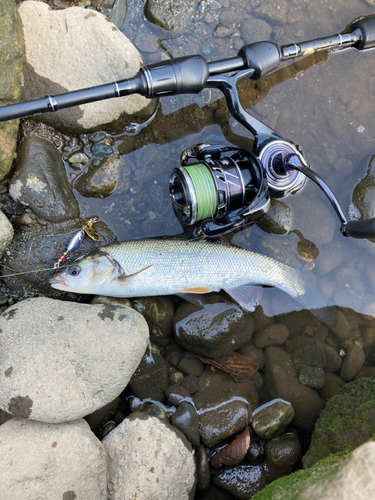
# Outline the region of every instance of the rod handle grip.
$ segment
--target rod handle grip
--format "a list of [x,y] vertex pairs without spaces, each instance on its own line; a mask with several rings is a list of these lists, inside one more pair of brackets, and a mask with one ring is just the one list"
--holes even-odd
[[347,224],[343,226],[343,234],[350,237],[358,239],[375,238],[375,218],[365,220],[359,220],[351,221],[347,222]]

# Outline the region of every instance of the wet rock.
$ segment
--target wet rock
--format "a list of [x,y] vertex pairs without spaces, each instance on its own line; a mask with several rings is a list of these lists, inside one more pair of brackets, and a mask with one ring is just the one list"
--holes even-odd
[[334,348],[330,346],[325,343],[322,344],[325,353],[326,359],[326,364],[324,367],[324,371],[330,373],[334,373],[340,369],[342,363],[342,359],[338,353]]
[[247,344],[246,344],[238,350],[239,353],[247,356],[253,360],[257,363],[260,369],[264,368],[265,361],[265,357],[262,349],[256,346],[251,342]]
[[360,346],[355,343],[348,346],[344,360],[342,364],[340,375],[342,379],[348,382],[355,377],[355,376],[361,369],[364,365],[365,361],[365,354],[363,350]]
[[119,396],[112,401],[106,405],[92,413],[84,417],[87,423],[88,423],[92,431],[97,434],[102,426],[111,419],[117,410],[119,405]]
[[5,217],[4,213],[0,211],[0,258],[1,258],[5,250],[13,239],[14,233],[13,227],[6,216]]
[[89,498],[95,500],[105,500],[107,496],[106,456],[103,444],[94,436],[85,420],[78,420],[73,422],[56,424],[49,424],[21,418],[14,418],[0,427],[0,467],[3,472],[1,487],[5,497],[13,499],[35,498],[63,498],[67,499],[82,498]]
[[[195,353],[211,358],[218,358],[227,356],[250,340],[253,332],[253,322],[251,316],[235,304],[229,304],[223,301],[217,302],[217,298],[208,299],[203,308],[187,302],[185,302],[178,307],[174,319],[174,331],[176,339],[184,348]],[[216,301],[211,303],[209,300]]]
[[345,315],[341,310],[337,310],[337,324],[335,327],[331,328],[338,338],[342,341],[350,339],[352,336],[352,328]]
[[143,318],[135,310],[101,305],[87,305],[44,298],[26,299],[7,309],[0,318],[0,328],[2,332],[2,347],[0,355],[0,364],[3,368],[0,374],[0,407],[15,416],[54,423],[74,420],[89,414],[113,400],[122,392],[141,359],[147,344],[148,328]]
[[210,471],[208,459],[205,447],[202,445],[197,448],[195,456],[196,460],[197,478],[197,491],[203,491],[207,489],[210,483]]
[[199,380],[199,388],[197,392],[194,396],[194,403],[200,418],[200,433],[202,441],[205,446],[212,447],[216,446],[222,441],[231,436],[243,430],[246,424],[247,420],[248,411],[253,412],[258,405],[258,395],[251,380],[247,382],[241,383],[236,382],[227,374],[218,370],[214,371],[207,367],[204,373]]
[[262,306],[258,305],[255,310],[252,314],[252,316],[254,324],[254,330],[255,332],[259,331],[268,326],[274,323],[274,318],[266,315],[264,313]]
[[174,306],[173,301],[166,297],[151,297],[149,298],[146,297],[133,300],[133,307],[144,316],[149,326],[150,332],[150,338],[152,342],[158,345],[165,345],[171,337],[173,332],[173,326]]
[[323,408],[323,402],[314,390],[301,384],[298,380],[297,375],[292,360],[291,355],[280,348],[275,346],[270,346],[265,349],[266,360],[265,377],[266,388],[272,398],[280,398],[290,402],[295,410],[295,417],[293,423],[302,428],[308,430],[312,430],[320,413]]
[[135,42],[136,47],[142,52],[150,53],[154,53],[158,51],[159,50],[159,46],[156,39],[154,35],[149,35],[144,33],[140,33],[136,38],[134,44]]
[[[256,223],[260,228],[268,233],[277,234],[285,234],[289,232],[291,228],[291,221],[292,217],[291,210],[288,205],[280,201],[273,198],[271,204],[269,211]],[[262,23],[262,21],[254,20],[254,24]],[[245,42],[248,43],[253,43],[251,42]]]
[[246,459],[250,462],[251,465],[256,465],[260,463],[265,458],[264,451],[264,446],[262,446],[258,443],[254,441],[250,441],[250,445],[246,455]]
[[204,366],[203,362],[198,359],[194,354],[187,352],[182,357],[177,366],[179,370],[188,375],[193,375],[197,377],[201,376],[204,370]]
[[332,373],[326,373],[324,379],[324,384],[323,388],[319,392],[320,397],[322,398],[325,404],[329,399],[339,392],[342,387],[344,387],[345,383],[342,378]]
[[170,32],[168,35],[175,37],[181,36],[186,30],[190,21],[196,10],[198,4],[197,0],[182,0],[178,2],[171,0],[147,0],[145,8],[145,13],[148,20],[152,23]]
[[169,401],[172,405],[178,405],[184,401],[188,400],[192,400],[190,392],[184,387],[180,385],[175,384],[168,387],[165,391],[165,393]]
[[198,447],[200,443],[199,428],[199,417],[194,407],[190,403],[186,402],[182,402],[179,406],[176,411],[171,418],[171,424],[178,428],[186,436],[189,441],[194,447]]
[[[26,49],[25,83],[23,89],[23,98],[29,100],[49,95],[53,95],[130,78],[136,74],[143,63],[141,56],[128,39],[102,14],[96,11],[73,7],[63,10],[51,10],[46,3],[25,1],[18,6],[23,25]],[[137,94],[118,99],[109,99],[41,115],[39,120],[67,133],[79,133],[100,127],[120,131],[127,124],[135,120],[147,118],[154,110],[158,100],[148,100]]]
[[68,161],[69,163],[74,164],[78,163],[79,164],[83,164],[83,165],[87,163],[88,160],[87,155],[81,152],[77,152],[68,157]]
[[213,36],[216,38],[223,38],[231,36],[233,33],[233,28],[231,28],[223,24],[220,23],[216,25],[214,29]]
[[223,470],[216,470],[212,472],[211,479],[214,484],[231,493],[237,498],[241,500],[247,500],[251,498],[268,484],[268,470],[265,464],[259,465],[243,465]]
[[311,367],[324,368],[326,364],[325,352],[323,348],[321,343],[316,341],[312,341],[305,345],[294,349],[293,354],[293,361],[298,373],[303,367],[309,366]]
[[324,372],[322,368],[320,368],[309,366],[305,366],[307,367],[302,367],[299,373],[299,382],[304,385],[311,387],[315,389],[319,389],[323,388],[324,384]]
[[302,457],[302,448],[297,435],[291,431],[281,436],[270,440],[265,446],[265,453],[267,457],[269,472],[269,479],[272,481],[280,477],[290,474],[300,466],[300,461]]
[[357,447],[365,442],[372,436],[375,431],[375,377],[363,378],[347,384],[334,396],[327,401],[326,408],[321,412],[314,431],[310,447],[307,453],[303,458],[303,464],[305,468],[310,467],[317,462],[332,453],[343,451],[349,447]]
[[35,215],[49,221],[56,223],[79,217],[79,208],[78,203],[74,197],[66,175],[64,165],[59,152],[54,145],[47,140],[40,137],[31,136],[25,138],[21,143],[18,153],[16,171],[11,180],[9,188],[10,194],[14,200],[30,208]]
[[251,425],[256,434],[263,439],[270,439],[281,435],[292,421],[295,415],[294,407],[288,402],[281,399],[275,399],[257,408],[253,413],[251,421]]
[[110,297],[98,295],[97,295],[91,300],[90,304],[100,304],[109,305],[117,307],[128,307],[132,308],[132,304],[129,299],[125,298],[115,297]]
[[373,155],[365,159],[365,162],[368,163],[366,176],[355,186],[352,197],[352,200],[354,204],[361,213],[361,219],[369,219],[375,217],[375,206],[374,195],[375,183],[374,179],[375,171],[375,155]]
[[292,338],[298,335],[303,333],[307,325],[315,326],[320,323],[316,317],[312,315],[310,311],[304,310],[300,311],[293,311],[293,312],[281,315],[278,317],[278,321],[287,327],[289,331],[289,338]]
[[125,162],[123,158],[119,155],[113,155],[103,159],[97,166],[92,162],[88,169],[81,175],[77,179],[74,183],[74,187],[82,196],[89,197],[97,197],[104,198],[110,195],[115,189],[118,183],[121,171],[121,176],[130,176],[130,167]]
[[[0,5],[0,83],[0,101],[1,105],[11,104],[15,103],[21,99],[23,79],[24,51],[24,45],[22,29],[16,5],[13,0],[3,0]],[[18,120],[14,120],[0,124],[0,181],[4,178],[9,171],[12,164],[17,142]]]
[[289,331],[285,325],[279,324],[275,324],[268,326],[263,329],[255,334],[253,338],[253,341],[256,347],[263,348],[272,345],[282,345],[289,336]]
[[161,421],[165,423],[169,423],[169,418],[167,412],[164,407],[162,407],[154,403],[146,403],[141,405],[137,411],[140,413],[150,416],[158,418]]
[[137,369],[131,378],[128,387],[132,394],[141,399],[150,398],[157,401],[162,401],[164,398],[164,392],[168,385],[167,365],[158,348],[151,344],[148,347]]
[[187,500],[193,497],[195,488],[195,463],[191,446],[183,434],[172,426],[164,424],[154,417],[148,417],[138,413],[134,413],[126,419],[103,440],[104,445],[107,455],[109,499],[122,498],[126,500],[137,497],[141,500],[156,498],[162,500]]
[[185,376],[181,381],[181,385],[189,391],[189,393],[193,395],[198,390],[199,386],[199,378],[193,375],[188,375],[190,376]]

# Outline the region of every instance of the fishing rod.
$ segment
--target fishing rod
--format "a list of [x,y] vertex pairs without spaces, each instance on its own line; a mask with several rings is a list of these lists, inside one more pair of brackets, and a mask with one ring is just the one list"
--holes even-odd
[[[215,88],[223,93],[232,116],[254,135],[252,150],[226,145],[196,144],[181,153],[181,165],[173,170],[169,183],[170,194],[175,213],[183,225],[193,227],[196,236],[214,237],[239,228],[258,219],[269,210],[271,198],[282,198],[301,189],[309,177],[321,188],[328,198],[341,222],[340,230],[342,235],[355,238],[375,238],[375,219],[348,221],[334,194],[322,178],[312,171],[300,146],[285,138],[246,111],[241,104],[237,86],[240,81],[248,78],[256,80],[275,71],[282,62],[290,61],[321,51],[335,51],[353,48],[364,51],[375,47],[375,14],[357,19],[344,32],[328,37],[282,46],[267,40],[243,46],[235,57],[208,62],[200,54],[173,59],[145,66],[132,78],[111,83],[29,101],[0,107],[0,122],[21,118],[106,99],[136,94],[151,98],[183,94],[197,94],[205,88]],[[75,235],[69,245],[69,249],[77,248],[83,238],[83,232]],[[66,259],[66,252],[59,261]]]

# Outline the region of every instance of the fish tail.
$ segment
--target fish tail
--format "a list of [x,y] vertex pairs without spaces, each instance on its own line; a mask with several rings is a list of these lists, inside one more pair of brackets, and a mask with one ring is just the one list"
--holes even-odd
[[335,307],[331,300],[322,295],[318,288],[316,276],[310,272],[304,271],[302,273],[305,284],[303,294],[296,295],[295,298],[304,308],[310,310],[317,318],[328,326],[333,327],[337,325],[337,312]]

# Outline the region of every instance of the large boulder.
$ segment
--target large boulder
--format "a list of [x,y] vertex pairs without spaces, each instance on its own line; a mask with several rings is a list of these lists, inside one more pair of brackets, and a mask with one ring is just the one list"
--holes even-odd
[[[19,4],[19,13],[23,23],[26,51],[25,82],[22,98],[29,100],[123,80],[133,77],[139,70],[143,61],[138,51],[126,37],[101,13],[79,7],[74,7],[62,10],[53,10],[45,3],[27,0]],[[128,123],[137,119],[147,119],[156,107],[156,100],[151,101],[137,94],[130,96],[100,101],[41,115],[38,119],[64,132],[78,133],[105,127],[113,131],[119,131]]]
[[140,314],[128,307],[116,307],[102,304],[92,305],[67,302],[44,298],[26,299],[7,309],[0,318],[0,367],[0,408],[16,416],[52,423],[71,421],[89,414],[113,400],[123,391],[142,358],[148,342],[148,328],[145,320]]
[[[12,104],[20,100],[22,89],[24,57],[24,43],[22,33],[22,29],[19,18],[16,5],[14,0],[2,0],[0,3],[0,105]],[[9,122],[0,123],[0,180],[2,180],[8,172],[11,166],[17,142],[18,120],[14,120]]]
[[94,435],[85,421],[81,420],[69,423],[55,424],[49,424],[23,419],[15,418],[0,426],[0,468],[2,472],[0,479],[1,499],[6,500],[33,500],[42,498],[72,500],[78,498],[94,500],[107,500],[106,455],[103,445]]

